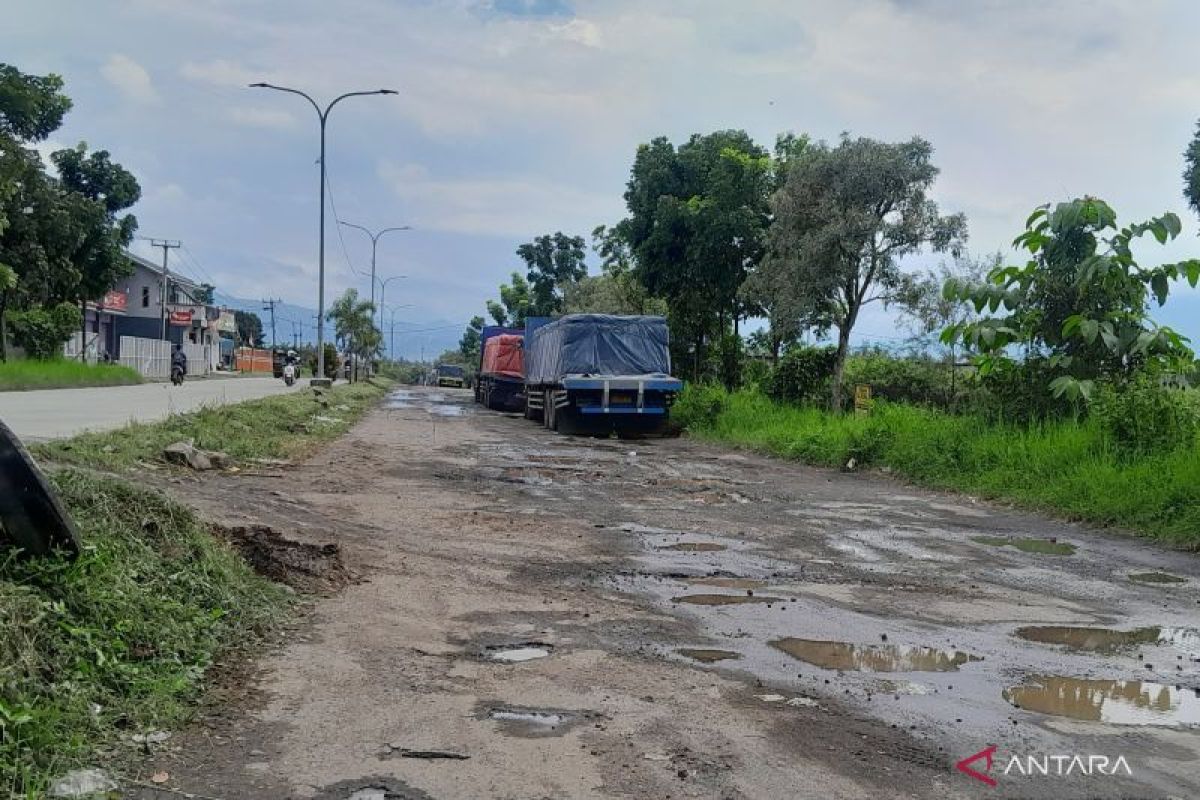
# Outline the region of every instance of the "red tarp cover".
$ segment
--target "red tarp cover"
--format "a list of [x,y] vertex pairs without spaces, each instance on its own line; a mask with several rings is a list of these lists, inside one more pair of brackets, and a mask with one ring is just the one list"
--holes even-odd
[[488,339],[485,344],[482,367],[482,372],[486,375],[500,376],[523,380],[523,357],[522,344],[523,336],[510,334],[502,334]]

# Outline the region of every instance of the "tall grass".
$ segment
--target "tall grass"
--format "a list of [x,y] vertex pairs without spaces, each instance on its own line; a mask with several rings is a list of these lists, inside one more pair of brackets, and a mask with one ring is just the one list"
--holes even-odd
[[[128,736],[175,725],[187,717],[212,663],[225,648],[247,645],[286,616],[287,591],[254,573],[238,555],[207,532],[190,511],[150,491],[129,484],[63,470],[53,478],[79,526],[84,549],[74,563],[51,557],[19,561],[0,550],[0,796],[40,797],[52,778],[76,766],[96,766],[98,752],[129,753]],[[127,746],[113,747],[123,737]]]
[[1024,426],[996,423],[972,415],[956,415],[905,405],[878,403],[869,416],[837,415],[818,409],[778,404],[751,389],[730,393],[710,387],[688,387],[672,412],[697,437],[745,446],[785,458],[838,468],[852,458],[863,467],[886,467],[897,474],[921,484],[1005,500],[1087,522],[1128,528],[1187,549],[1200,550],[1200,443],[1193,440],[1156,453],[1130,455],[1113,447],[1095,422],[1066,420]]
[[23,360],[0,362],[0,391],[19,391],[76,387],[129,385],[141,383],[143,378],[134,370],[126,366],[104,364],[94,365],[61,359],[47,361]]

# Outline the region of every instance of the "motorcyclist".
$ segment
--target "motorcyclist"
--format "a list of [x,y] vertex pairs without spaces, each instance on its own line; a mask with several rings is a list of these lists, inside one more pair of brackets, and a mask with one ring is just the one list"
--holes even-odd
[[183,375],[187,375],[187,357],[181,345],[177,343],[173,345],[171,360],[171,364],[172,370],[179,369]]

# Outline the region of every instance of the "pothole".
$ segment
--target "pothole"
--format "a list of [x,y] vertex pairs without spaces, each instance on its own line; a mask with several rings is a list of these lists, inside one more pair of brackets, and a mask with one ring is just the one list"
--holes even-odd
[[1016,538],[989,536],[976,536],[971,538],[974,542],[986,545],[998,547],[1011,546],[1023,552],[1047,555],[1073,555],[1076,551],[1076,546],[1072,544],[1049,539],[1027,538]]
[[542,642],[525,642],[516,644],[489,646],[485,648],[485,657],[489,660],[507,663],[520,663],[550,656],[553,646]]
[[315,796],[314,800],[431,800],[430,795],[393,778],[364,778],[340,782],[326,787]]
[[481,717],[498,723],[502,732],[512,735],[526,737],[560,736],[588,715],[579,712],[544,708],[533,708],[514,706],[487,706],[482,710]]
[[741,595],[715,594],[704,593],[683,595],[672,598],[672,602],[708,606],[732,605],[762,603],[780,603],[784,602],[782,598],[777,597],[754,595],[749,593]]
[[1003,691],[1003,698],[1016,707],[1048,715],[1120,725],[1183,727],[1200,726],[1200,690],[1140,681],[1084,679],[1058,676],[1038,676],[1019,686]]
[[727,660],[734,660],[742,658],[739,652],[717,649],[693,648],[680,648],[675,651],[685,657],[702,663],[709,664]]
[[1140,583],[1155,584],[1172,584],[1185,583],[1187,579],[1164,572],[1145,572],[1143,573],[1133,573],[1128,576],[1129,580]]
[[885,645],[861,645],[835,641],[811,640],[788,637],[769,641],[771,646],[797,659],[828,670],[871,672],[937,672],[956,671],[965,663],[982,660],[982,658],[962,651],[919,646]]
[[660,550],[687,552],[709,552],[727,550],[726,546],[721,544],[710,542],[683,542],[667,546],[656,548]]
[[244,526],[213,526],[214,532],[232,545],[257,573],[301,591],[315,593],[324,593],[338,590],[352,581],[355,576],[343,565],[339,545],[331,543],[322,545],[309,544],[287,538],[269,526],[261,525]]
[[1193,649],[1200,649],[1200,632],[1180,628],[1146,627],[1123,631],[1113,629],[1065,626],[1026,626],[1018,629],[1014,634],[1019,638],[1037,643],[1063,645],[1072,649],[1108,653],[1143,645],[1174,645],[1185,649],[1190,640]]

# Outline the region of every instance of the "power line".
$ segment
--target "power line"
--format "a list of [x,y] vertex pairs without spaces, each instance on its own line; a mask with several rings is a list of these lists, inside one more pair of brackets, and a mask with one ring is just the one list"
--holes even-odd
[[342,229],[342,222],[336,208],[333,189],[327,165],[324,170],[326,188],[328,193],[331,210],[334,218],[339,241],[344,258],[348,267],[352,273],[359,277],[363,277],[362,273],[355,269],[348,254],[348,250],[345,244]]
[[216,282],[211,273],[203,265],[195,254],[190,251],[191,250],[185,246],[181,249],[188,259],[204,276],[209,284],[216,285]]

